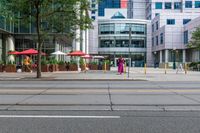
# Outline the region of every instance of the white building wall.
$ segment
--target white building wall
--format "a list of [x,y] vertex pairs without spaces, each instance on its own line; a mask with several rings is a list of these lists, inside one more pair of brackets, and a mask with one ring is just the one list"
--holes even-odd
[[128,8],[127,15],[128,19],[145,19],[146,13],[146,6],[145,2],[146,4],[145,0],[129,0],[128,3]]

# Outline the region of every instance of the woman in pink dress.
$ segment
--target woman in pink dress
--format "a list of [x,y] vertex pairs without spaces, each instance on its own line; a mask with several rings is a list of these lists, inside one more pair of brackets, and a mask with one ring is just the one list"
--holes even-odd
[[121,56],[118,60],[118,73],[121,74],[122,74],[124,70],[124,65],[123,67],[124,63],[124,60]]

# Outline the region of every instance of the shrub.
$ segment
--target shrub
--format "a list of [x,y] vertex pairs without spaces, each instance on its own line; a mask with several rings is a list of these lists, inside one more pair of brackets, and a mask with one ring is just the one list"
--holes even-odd
[[93,65],[97,65],[97,62],[94,62],[94,61],[89,64]]
[[64,65],[66,63],[63,61],[59,61],[58,64],[60,65]]
[[80,65],[84,65],[84,61],[83,58],[80,58],[80,62],[79,60]]
[[58,62],[55,58],[51,58],[49,62],[49,64],[52,64],[50,65],[54,64],[58,64]]
[[46,65],[50,63],[46,60],[46,59],[42,59],[41,64],[42,65]]
[[71,60],[70,63],[70,64],[77,65],[77,62],[75,60]]

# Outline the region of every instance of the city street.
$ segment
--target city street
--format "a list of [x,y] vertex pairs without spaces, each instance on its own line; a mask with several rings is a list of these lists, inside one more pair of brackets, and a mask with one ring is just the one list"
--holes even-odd
[[200,133],[199,123],[200,125],[200,82],[194,82],[190,81],[186,82],[176,81],[163,81],[159,82],[153,81],[38,81],[30,80],[22,81],[0,81],[0,132],[5,133],[66,133],[123,133],[170,133]]

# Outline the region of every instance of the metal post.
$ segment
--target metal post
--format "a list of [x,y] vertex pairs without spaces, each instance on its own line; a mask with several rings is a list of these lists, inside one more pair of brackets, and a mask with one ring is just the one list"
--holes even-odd
[[128,71],[128,79],[130,76],[130,62],[131,64],[130,57],[131,59],[130,55],[130,51],[131,39],[131,23],[129,26],[129,51],[128,49],[129,54],[129,58]]

